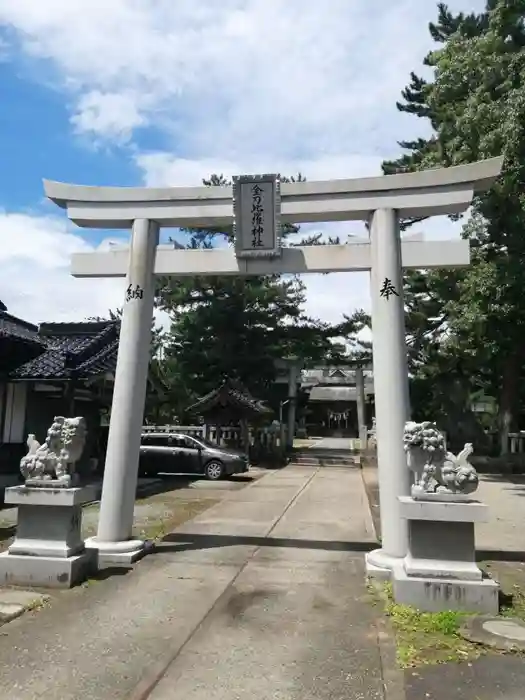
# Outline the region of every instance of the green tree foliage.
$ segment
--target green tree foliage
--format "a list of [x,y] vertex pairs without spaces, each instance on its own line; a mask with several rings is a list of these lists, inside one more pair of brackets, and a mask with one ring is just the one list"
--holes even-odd
[[[308,364],[339,359],[342,350],[331,343],[330,339],[338,335],[338,329],[307,316],[301,308],[305,300],[305,285],[296,275],[271,275],[254,277],[220,276],[180,278],[167,277],[158,279],[156,306],[169,314],[172,323],[164,347],[163,361],[168,384],[169,400],[174,412],[181,415],[186,405],[215,388],[226,377],[240,380],[256,398],[265,399],[275,406],[284,387],[275,386],[277,360],[293,355],[301,357]],[[188,229],[190,248],[208,248],[218,245],[233,245],[232,228]],[[208,186],[229,185],[224,177],[215,175],[203,183]],[[285,240],[300,233],[298,226],[286,225],[282,234]],[[320,236],[312,236],[304,242],[312,245],[321,244]],[[300,175],[291,181],[304,180]]]
[[411,367],[414,374],[413,403],[421,411],[442,417],[458,441],[474,430],[476,421],[468,409],[472,392],[483,390],[497,397],[502,446],[506,444],[506,435],[519,414],[524,364],[525,304],[523,298],[525,271],[523,264],[525,249],[525,91],[525,0],[489,0],[483,13],[453,15],[442,2],[438,7],[438,21],[429,25],[431,36],[440,46],[425,58],[424,64],[433,70],[433,79],[427,81],[413,73],[398,109],[428,121],[434,131],[430,138],[399,142],[406,152],[399,160],[383,163],[384,173],[400,172],[440,166],[449,166],[504,155],[504,174],[489,192],[475,198],[471,218],[464,230],[472,245],[472,266],[461,272],[413,272],[405,277]]

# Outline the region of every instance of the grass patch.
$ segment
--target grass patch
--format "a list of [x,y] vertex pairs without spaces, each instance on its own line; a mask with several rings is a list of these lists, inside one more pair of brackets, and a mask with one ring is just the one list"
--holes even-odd
[[[460,636],[459,630],[462,625],[472,614],[454,611],[447,611],[436,613],[422,612],[410,606],[394,603],[391,583],[382,586],[368,585],[369,602],[375,606],[380,603],[391,623],[396,639],[398,665],[402,668],[415,668],[428,665],[474,660],[488,653],[502,654],[515,652],[493,649],[469,641]],[[502,591],[500,613],[500,617],[513,617],[525,620],[525,588],[515,583],[509,585],[509,578],[502,583]]]
[[500,583],[501,588],[500,599],[500,615],[503,617],[514,617],[525,621],[525,564],[521,562],[487,561],[479,563],[480,567],[487,573]]
[[159,541],[177,527],[187,521],[195,517],[219,501],[206,498],[202,500],[180,501],[171,504],[171,508],[166,510],[163,515],[154,516],[135,526],[133,533],[143,539]]
[[36,598],[25,606],[25,612],[34,611],[38,611],[50,605],[50,597],[42,597],[40,598]]
[[500,610],[500,615],[504,617],[514,617],[525,621],[525,592],[519,585],[515,584],[509,592],[504,592],[503,599]]
[[482,646],[469,642],[459,635],[459,629],[469,615],[453,611],[434,613],[422,612],[410,606],[397,604],[393,599],[391,584],[386,584],[382,590],[376,590],[376,595],[382,600],[386,614],[390,620],[396,636],[397,662],[401,668],[414,668],[426,665],[464,661],[479,658],[485,651]]
[[467,615],[451,611],[436,613],[429,613],[421,612],[409,606],[401,605],[390,602],[387,606],[386,611],[392,622],[397,637],[397,662],[403,668],[410,668],[432,664],[456,662],[478,658],[483,654],[483,648],[464,639],[459,634],[459,630]]

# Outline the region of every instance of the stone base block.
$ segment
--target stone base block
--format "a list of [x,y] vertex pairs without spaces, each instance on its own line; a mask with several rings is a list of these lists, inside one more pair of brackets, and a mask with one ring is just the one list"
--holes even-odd
[[478,501],[460,502],[418,501],[408,497],[399,497],[401,517],[408,519],[408,552],[403,563],[404,573],[410,577],[427,580],[482,581],[483,575],[476,562],[475,555],[475,522],[487,522],[488,507]]
[[25,485],[15,486],[5,489],[5,503],[22,506],[41,506],[64,507],[79,506],[96,500],[97,495],[96,488],[92,486],[69,488],[47,486],[43,487],[41,486],[37,487]]
[[401,565],[402,565],[403,559],[389,555],[382,549],[377,549],[366,553],[365,558],[367,576],[376,580],[390,581],[393,569]]
[[83,553],[85,548],[83,543],[80,539],[71,546],[63,542],[51,540],[25,538],[17,536],[13,543],[8,548],[9,553],[27,556],[41,556],[67,558]]
[[409,605],[425,612],[439,612],[448,610],[497,615],[499,610],[499,584],[490,578],[486,578],[477,581],[428,578],[408,576],[402,567],[397,567],[393,573],[393,595],[396,603]]
[[6,552],[0,554],[0,585],[25,586],[49,588],[69,588],[82,582],[95,571],[96,560],[92,551],[87,550],[81,554],[67,558],[59,557],[16,555]]
[[481,581],[483,577],[482,572],[475,562],[470,561],[437,559],[425,558],[427,559],[416,558],[409,554],[404,560],[404,569],[408,576],[412,577],[462,580]]
[[95,491],[90,487],[68,489],[32,488],[21,486],[6,490],[6,502],[18,505],[18,520],[15,540],[9,548],[10,554],[30,557],[69,558],[84,553],[84,546],[81,531],[82,505],[93,499]]
[[366,571],[367,577],[376,581],[389,581],[392,575],[392,571],[388,569],[380,567],[368,561],[367,554],[365,558]]
[[457,522],[466,522],[470,523],[481,522],[487,522],[489,517],[488,507],[484,504],[476,500],[472,499],[464,502],[458,501],[444,501],[416,500],[410,497],[403,496],[398,498],[400,505],[400,514],[402,518],[412,521],[439,521],[448,523]]
[[25,480],[25,485],[30,488],[57,489],[69,489],[78,486],[78,475],[74,474],[75,475],[68,475],[60,479],[40,479],[36,478],[32,479],[30,478]]
[[119,542],[99,542],[96,537],[87,539],[84,546],[94,553],[98,569],[117,567],[128,567],[142,558],[152,550],[152,544],[141,540],[130,540]]
[[97,560],[97,566],[99,569],[110,568],[128,567],[139,560],[146,555],[147,551],[143,548],[132,552],[106,552],[100,551],[96,552]]
[[412,486],[411,493],[412,498],[417,501],[437,502],[444,503],[442,502],[461,503],[478,503],[477,499],[473,498],[472,495],[459,493],[431,493],[424,491],[419,486]]

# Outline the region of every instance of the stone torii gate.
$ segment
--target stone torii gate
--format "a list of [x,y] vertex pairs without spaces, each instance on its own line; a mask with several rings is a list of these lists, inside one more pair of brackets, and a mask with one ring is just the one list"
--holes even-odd
[[[256,258],[243,253],[243,241],[235,249],[189,250],[159,245],[159,227],[209,227],[232,226],[238,186],[150,188],[91,187],[44,181],[45,195],[66,211],[69,218],[81,227],[132,230],[130,246],[103,252],[73,254],[72,275],[80,278],[126,277],[127,290],[123,311],[98,532],[87,545],[99,549],[99,557],[111,562],[131,562],[143,555],[144,543],[131,537],[148,365],[155,275],[257,275],[275,273],[314,273],[370,270],[371,274],[373,350],[380,501],[382,526],[382,548],[367,555],[368,572],[387,573],[407,554],[407,526],[400,516],[398,497],[409,495],[409,476],[403,446],[404,425],[410,414],[402,284],[402,268],[447,268],[469,265],[469,241],[401,241],[398,219],[460,213],[469,208],[474,194],[488,189],[502,170],[501,157],[467,165],[410,173],[366,178],[280,184],[276,176],[253,176],[252,183],[259,179],[277,210],[272,240],[260,240]],[[363,220],[370,223],[370,241],[355,244],[280,248],[278,213],[284,222],[295,223]],[[240,222],[246,216],[241,207]]]

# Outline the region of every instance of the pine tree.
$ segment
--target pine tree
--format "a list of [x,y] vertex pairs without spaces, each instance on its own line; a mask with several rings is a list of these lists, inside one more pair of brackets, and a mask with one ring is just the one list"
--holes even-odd
[[[430,34],[439,47],[425,58],[424,63],[435,71],[433,81],[424,81],[413,72],[398,109],[429,121],[434,133],[430,138],[399,142],[405,153],[399,160],[383,163],[384,173],[401,172],[470,162],[503,154],[505,158],[504,172],[496,186],[483,196],[475,198],[472,217],[462,232],[472,243],[472,266],[463,272],[413,272],[406,276],[405,285],[412,367],[416,384],[432,391],[433,399],[426,402],[425,408],[456,414],[448,422],[459,427],[464,417],[473,422],[469,404],[472,393],[481,390],[497,395],[502,449],[506,447],[508,431],[519,413],[525,360],[522,339],[525,328],[525,307],[523,300],[525,273],[521,262],[525,253],[525,215],[523,194],[525,185],[525,57],[525,0],[488,0],[484,13],[453,15],[443,3],[438,6],[438,21],[429,25]],[[458,398],[452,407],[446,399],[453,395]]]
[[[292,355],[301,357],[307,364],[325,361],[338,356],[338,351],[329,340],[339,334],[338,328],[308,317],[302,310],[305,299],[305,284],[296,276],[267,275],[246,277],[232,276],[194,277],[181,279],[159,278],[156,301],[158,307],[169,314],[172,322],[164,347],[166,374],[170,379],[170,400],[179,412],[198,397],[214,389],[225,378],[240,380],[255,397],[275,402],[276,361]],[[190,239],[188,247],[199,248],[233,243],[232,228],[185,230]],[[229,184],[223,176],[214,175],[203,183],[208,186]],[[283,239],[300,232],[297,226],[284,225]],[[312,245],[323,243],[318,234],[302,242]],[[303,181],[300,174],[294,181]]]

